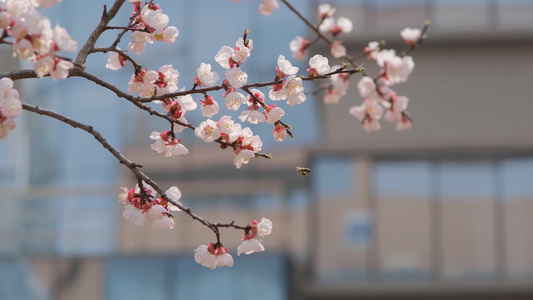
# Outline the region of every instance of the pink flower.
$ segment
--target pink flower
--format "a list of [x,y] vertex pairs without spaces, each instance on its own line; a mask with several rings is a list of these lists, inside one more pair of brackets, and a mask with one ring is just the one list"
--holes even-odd
[[403,96],[398,96],[394,93],[393,95],[392,93],[389,102],[391,103],[389,108],[385,114],[385,120],[392,122],[397,122],[401,121],[403,117],[402,113],[407,109],[409,99],[407,97]]
[[211,243],[208,246],[204,245],[200,245],[195,251],[194,257],[196,262],[206,267],[213,269],[220,266],[227,266],[231,267],[234,263],[233,259],[230,254],[228,254],[226,249],[219,243],[215,244]]
[[379,124],[379,119],[381,119],[383,113],[383,109],[376,101],[372,101],[366,98],[362,105],[358,106],[353,106],[349,112],[362,122],[364,130],[368,132],[375,131],[381,129],[380,122]]
[[329,4],[325,3],[318,6],[318,14],[319,18],[325,18],[332,17],[336,10],[337,9]]
[[310,59],[309,63],[310,67],[307,71],[310,72],[310,76],[322,75],[327,73],[330,71],[330,67],[328,63],[328,59],[325,57],[319,54],[317,54]]
[[403,116],[401,120],[397,122],[396,129],[397,131],[401,131],[409,129],[412,127],[411,121],[410,120],[407,116]]
[[163,14],[161,9],[157,9],[155,10],[151,10],[146,16],[146,21],[147,25],[157,30],[161,30],[165,28],[167,25],[169,21],[169,17],[165,14]]
[[234,67],[230,69],[227,69],[224,76],[230,85],[234,88],[239,88],[246,84],[247,83],[248,75],[244,72],[238,67]]
[[[156,193],[151,186],[143,182],[144,192],[142,194],[138,185],[133,189],[129,190],[123,187],[124,193],[119,194],[120,201],[126,206],[122,216],[127,220],[133,221],[138,226],[143,226],[146,221],[147,220],[151,221],[154,229],[172,229],[174,226],[174,221],[172,215],[169,214],[168,210],[180,210],[178,208],[161,197],[157,197]],[[173,186],[166,191],[165,195],[176,203],[182,205],[179,199],[181,197],[181,193],[177,187]]]
[[144,97],[149,97],[154,95],[157,87],[155,84],[156,81],[159,77],[158,73],[154,71],[140,70],[137,74],[133,74],[131,79],[128,85],[128,92],[131,93],[135,92]]
[[260,13],[264,15],[271,15],[271,14],[273,11],[273,9],[278,9],[279,7],[277,0],[262,0],[264,1],[260,4],[259,9]]
[[338,58],[340,58],[346,56],[346,48],[343,46],[341,41],[334,41],[330,46],[331,53],[333,57]]
[[253,151],[249,150],[242,150],[235,156],[234,161],[234,163],[237,169],[242,168],[240,167],[244,164],[248,164],[248,163],[250,159],[255,157],[255,155]]
[[363,76],[359,81],[357,85],[359,92],[360,96],[366,98],[366,97],[375,98],[379,98],[379,96],[377,93],[376,89],[376,85],[372,77],[367,76]]
[[298,60],[303,60],[307,55],[307,50],[306,50],[308,42],[307,43],[306,39],[299,36],[297,36],[294,40],[290,42],[290,49],[292,52],[294,57]]
[[202,114],[206,117],[210,117],[218,113],[219,109],[219,106],[217,102],[213,100],[213,97],[211,96],[206,95],[204,99],[205,100],[200,100],[200,101],[202,105],[201,111],[202,109]]
[[198,127],[194,130],[196,136],[200,138],[205,142],[207,143],[211,143],[212,142],[220,137],[220,131],[216,123],[210,119],[200,123]]
[[276,106],[269,105],[267,108],[266,112],[265,110],[266,115],[266,119],[267,123],[272,124],[274,124],[280,120],[281,118],[285,113],[283,109],[279,107],[274,107]]
[[56,58],[55,63],[55,64],[53,68],[50,72],[51,77],[55,80],[60,79],[65,79],[67,78],[69,74],[69,70],[74,67],[73,63],[69,61],[61,59],[57,60]]
[[197,74],[199,75],[195,77],[195,83],[199,86],[210,86],[215,85],[216,81],[219,79],[219,75],[215,72],[211,72],[211,65],[209,64],[201,63],[200,67],[197,70]]
[[76,52],[78,47],[78,43],[72,39],[66,30],[58,25],[55,26],[53,33],[53,37],[54,41],[59,49],[63,51],[72,52]]
[[285,140],[287,136],[287,132],[285,127],[280,124],[277,124],[272,132],[274,139],[278,142]]
[[233,59],[234,49],[228,46],[223,46],[218,52],[216,56],[215,54],[215,59],[223,68],[228,69],[232,68],[234,63]]
[[334,18],[333,17],[329,17],[325,19],[324,20],[319,27],[319,30],[323,33],[327,33],[331,34],[335,36],[342,33],[347,33],[351,32],[353,28],[353,24],[352,23],[348,18],[342,17],[338,18],[336,22]]
[[406,44],[411,45],[415,45],[418,41],[421,35],[421,31],[419,29],[405,28],[400,33],[401,37],[405,40]]
[[303,83],[301,78],[295,75],[291,75],[293,76],[288,77],[283,86],[283,88],[288,96],[288,100],[287,102],[290,106],[294,106],[295,104],[299,104],[305,101],[306,97],[304,93]]
[[264,247],[261,242],[262,238],[267,235],[271,234],[272,228],[272,222],[268,219],[262,218],[261,224],[254,220],[254,221],[245,232],[242,239],[243,241],[239,247],[238,245],[238,257],[241,253],[250,254],[256,252],[260,252],[264,251]]
[[368,46],[364,49],[368,58],[371,59],[376,59],[379,53],[380,47],[378,46],[380,46],[379,42],[375,41],[371,41],[373,42],[369,42]]
[[326,92],[323,99],[324,103],[329,104],[334,104],[339,102],[341,97],[342,97],[341,93],[338,92],[332,88],[329,88]]
[[150,136],[151,139],[155,140],[155,143],[151,145],[151,149],[160,153],[164,152],[166,157],[184,155],[189,153],[187,148],[180,143],[181,139],[176,139],[175,136],[168,131],[165,131],[160,134],[159,132],[153,131]]
[[222,139],[226,142],[231,143],[235,142],[240,136],[242,132],[241,124],[237,123],[236,124],[233,120],[232,121],[230,116],[225,115],[221,117],[218,123],[218,127],[220,131]]
[[[244,40],[241,38],[239,38],[236,43],[236,46],[233,51],[232,56],[233,61],[237,63],[239,65],[246,61],[249,56],[250,58],[251,52],[251,47],[247,46],[244,45]],[[252,42],[252,40],[248,40],[248,41],[249,46]]]
[[166,28],[165,27],[163,34],[163,41],[167,44],[173,44],[178,36],[179,34],[179,29],[174,26],[170,26]]
[[234,91],[227,94],[226,93],[225,100],[225,105],[228,110],[230,110],[237,111],[239,108],[241,104],[246,102],[246,100],[245,96],[240,93]]
[[134,51],[138,55],[145,51],[145,44],[148,43],[152,44],[153,40],[151,34],[147,32],[141,31],[134,31],[131,36],[132,37],[132,41],[128,44],[128,50]]
[[125,61],[124,57],[119,54],[118,52],[110,51],[108,55],[108,61],[105,68],[113,70],[118,70],[124,67],[125,65]]
[[276,80],[283,78],[284,78],[289,75],[293,75],[297,73],[299,69],[300,68],[292,66],[291,62],[285,59],[284,55],[279,55],[278,58],[277,63],[278,67],[276,69],[276,75],[277,73]]

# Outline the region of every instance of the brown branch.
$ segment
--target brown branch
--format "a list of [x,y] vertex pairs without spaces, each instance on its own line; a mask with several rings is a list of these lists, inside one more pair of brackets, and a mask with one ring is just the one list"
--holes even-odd
[[[205,88],[193,89],[189,90],[176,92],[162,95],[145,98],[139,98],[138,101],[142,103],[151,102],[155,100],[162,100],[168,98],[172,98],[192,94],[205,94],[208,92],[226,89],[227,87],[223,85],[218,85],[220,86],[216,86]],[[352,74],[360,72],[363,72],[363,68],[356,67],[352,69],[338,69],[334,71],[330,72],[326,74],[314,76],[301,77],[303,81],[313,81],[317,79],[321,79],[330,78],[331,75],[343,73]],[[240,88],[241,90],[246,91],[246,89],[260,87],[272,86],[274,85],[283,83],[283,81],[279,80],[277,81],[263,82],[259,82],[245,85]]]
[[227,224],[216,223],[216,224],[210,222],[197,215],[189,209],[169,198],[156,182],[155,182],[148,176],[139,170],[140,165],[132,162],[129,160],[115,148],[97,131],[91,126],[76,121],[50,110],[27,104],[22,104],[24,110],[53,118],[71,126],[71,127],[83,130],[90,134],[107,150],[119,161],[119,163],[124,165],[132,172],[139,182],[144,182],[154,188],[161,196],[165,200],[179,208],[193,219],[213,230],[213,231],[219,240],[219,236],[218,227],[231,227],[245,230],[246,227],[232,224],[235,222]]
[[[140,14],[142,10],[142,7],[138,9],[136,13],[131,16],[127,26],[117,35],[117,37],[110,47],[114,48],[118,47],[117,46],[120,42],[122,38],[125,33],[131,30],[131,28],[130,27],[135,23],[136,19]],[[143,5],[143,7],[147,5],[152,4],[153,0],[151,0],[149,1]],[[109,27],[106,29],[114,29],[110,27]]]
[[420,36],[414,44],[409,45],[409,46],[406,50],[402,51],[401,56],[403,57],[407,55],[410,52],[414,51],[416,47],[426,40],[427,36],[426,33],[429,28],[430,24],[430,20],[426,20],[424,24],[424,27],[422,28]]
[[[333,42],[328,37],[321,33],[318,27],[319,26],[315,26],[306,18],[293,6],[287,1],[289,0],[280,0],[292,11],[310,28],[323,40],[330,46]],[[341,58],[348,60],[352,66],[356,66],[359,64],[355,61],[354,57],[351,57],[351,56],[347,54]],[[371,76],[368,74],[364,71],[360,72],[365,76]]]
[[131,62],[136,71],[141,70],[142,68],[142,66],[134,61],[130,56],[125,53],[127,52],[117,49],[119,48],[113,47],[109,47],[105,48],[94,48],[93,53],[97,53],[99,52],[104,53],[111,52],[115,52],[117,53],[125,59]]
[[75,63],[80,66],[85,65],[86,60],[88,55],[94,51],[94,47],[101,34],[106,30],[107,25],[116,15],[125,1],[126,0],[116,0],[109,12],[104,4],[104,10],[100,21],[78,53]]

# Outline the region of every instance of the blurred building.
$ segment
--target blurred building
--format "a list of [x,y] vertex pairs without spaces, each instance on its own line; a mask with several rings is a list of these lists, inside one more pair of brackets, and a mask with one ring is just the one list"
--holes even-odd
[[[530,179],[533,169],[533,123],[529,115],[533,110],[533,5],[530,1],[480,0],[465,1],[425,0],[396,1],[386,0],[338,1],[329,1],[338,8],[336,15],[352,18],[355,30],[344,41],[351,54],[360,52],[369,41],[385,39],[389,48],[404,49],[398,33],[405,27],[421,27],[427,18],[432,21],[428,40],[413,53],[416,67],[408,82],[394,89],[410,98],[409,111],[414,120],[412,131],[396,132],[393,124],[382,123],[383,130],[368,135],[347,111],[361,102],[354,79],[347,97],[336,105],[323,105],[319,95],[297,107],[286,109],[286,120],[294,128],[295,140],[278,144],[268,137],[271,127],[258,125],[253,132],[263,134],[263,152],[272,153],[273,160],[257,159],[235,171],[232,152],[196,140],[191,132],[184,132],[183,141],[190,151],[188,157],[167,158],[149,150],[149,132],[166,130],[167,124],[149,118],[107,92],[75,79],[59,86],[47,79],[22,82],[25,101],[41,105],[95,126],[103,135],[163,187],[177,185],[183,192],[182,202],[210,221],[246,224],[265,216],[274,222],[274,233],[264,239],[265,253],[235,257],[235,267],[207,270],[194,262],[193,249],[214,239],[210,230],[177,213],[175,230],[155,232],[148,226],[138,227],[122,219],[122,209],[115,199],[120,186],[133,186],[134,178],[86,134],[26,112],[19,128],[0,147],[0,299],[283,299],[533,299],[533,186]],[[288,44],[296,35],[313,36],[284,6],[268,18],[257,18],[257,2],[230,3],[208,0],[160,4],[181,32],[172,50],[154,45],[139,62],[152,69],[171,62],[180,72],[179,86],[192,86],[193,71],[218,51],[222,45],[232,45],[247,27],[255,44],[247,71],[251,81],[265,81],[265,74],[272,74],[278,53],[291,58]],[[52,8],[51,13],[79,42],[89,33],[101,9],[90,3],[66,2]],[[104,69],[104,55],[87,70],[125,89],[132,69],[114,72]],[[210,5],[215,12],[229,11],[243,17],[230,24],[224,22],[225,14],[209,16],[208,28],[199,26],[202,5]],[[222,242],[235,255],[241,232],[222,231]],[[317,1],[294,1],[294,5],[310,17]],[[75,9],[87,11],[82,22],[59,17]],[[309,166],[313,171],[307,178],[297,175],[294,166]],[[191,124],[200,123],[202,116],[186,115]],[[374,63],[361,60],[370,71]],[[124,21],[130,13],[127,7],[122,15]],[[2,64],[2,70],[16,67]]]

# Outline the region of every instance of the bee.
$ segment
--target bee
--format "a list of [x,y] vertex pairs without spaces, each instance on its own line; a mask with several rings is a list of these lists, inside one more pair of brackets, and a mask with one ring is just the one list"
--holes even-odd
[[312,172],[311,169],[305,167],[301,167],[297,166],[296,169],[298,174],[300,174],[302,176],[307,176],[309,172],[310,173]]

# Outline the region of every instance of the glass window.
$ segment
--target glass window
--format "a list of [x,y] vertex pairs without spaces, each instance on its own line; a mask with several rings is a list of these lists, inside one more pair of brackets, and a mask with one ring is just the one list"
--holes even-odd
[[430,195],[431,179],[431,167],[429,162],[425,161],[380,161],[376,162],[373,174],[373,180],[375,192],[378,196],[391,196],[400,199],[420,198],[424,199],[428,199]]
[[253,256],[234,256],[235,264],[230,268],[224,267],[212,270],[199,265],[192,259],[192,255],[179,259],[176,266],[176,279],[173,285],[174,289],[175,299],[186,299],[209,300],[213,299],[224,300],[247,300],[251,299],[268,300],[278,300],[287,299],[288,293],[288,282],[286,262],[283,257],[275,255],[264,255],[261,254]]
[[322,156],[322,157],[317,158],[313,165],[312,170],[313,188],[319,196],[323,197],[332,196],[346,196],[354,194],[354,187],[356,180],[353,168],[355,167],[351,159],[347,157]]
[[267,300],[280,300],[287,299],[288,291],[288,282],[286,262],[282,256],[272,255],[234,256],[235,264],[231,268],[223,267],[212,270],[202,266],[195,262],[192,254],[181,257],[145,257],[139,256],[123,258],[113,258],[108,260],[106,272],[106,300],[125,299],[140,300],[149,299],[153,300],[166,299],[186,300],[190,299],[205,300],[217,299],[222,300],[246,300],[250,299]]

